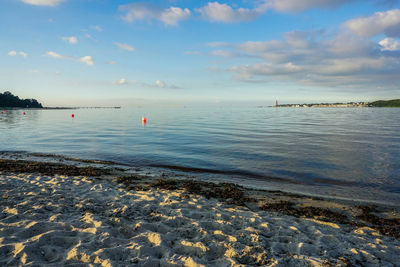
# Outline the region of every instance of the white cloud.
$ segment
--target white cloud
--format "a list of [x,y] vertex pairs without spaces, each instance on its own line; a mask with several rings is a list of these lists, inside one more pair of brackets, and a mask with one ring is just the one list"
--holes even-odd
[[155,85],[158,87],[164,87],[162,88],[166,87],[166,86],[165,82],[158,80],[155,82]]
[[183,9],[175,7],[171,7],[162,11],[159,19],[167,25],[176,26],[179,21],[186,19],[190,17],[191,13],[188,8]]
[[388,62],[387,58],[382,57],[376,58],[369,58],[366,57],[362,58],[353,59],[355,58],[333,59],[329,60],[329,64],[325,64],[319,68],[318,73],[323,74],[337,76],[350,76],[361,73],[364,71],[382,70]]
[[238,55],[239,54],[230,51],[222,50],[214,50],[216,51],[211,51],[210,54],[215,56],[226,57],[234,57]]
[[386,38],[382,40],[378,44],[382,46],[381,50],[384,51],[396,51],[400,50],[400,42],[392,38]]
[[132,46],[124,43],[115,42],[115,46],[116,45],[120,48],[128,51],[132,51],[131,52],[135,50],[136,49]]
[[275,49],[279,48],[282,44],[282,42],[280,41],[273,40],[271,41],[259,41],[253,42],[255,41],[249,41],[239,45],[239,48],[247,52],[254,53],[259,53],[266,52],[271,49]]
[[356,1],[354,0],[300,0],[266,0],[266,4],[270,7],[278,11],[283,12],[288,12],[293,13],[315,8],[331,8],[336,7],[349,2]]
[[[285,12],[294,13],[317,8],[336,8],[348,3],[355,2],[361,0],[273,0],[253,0],[242,2],[255,3],[255,6],[251,8],[245,7],[234,7],[227,3],[221,3],[217,1],[209,2],[205,5],[199,8],[195,8],[194,11],[200,14],[209,21],[216,22],[231,23],[245,21],[251,21],[256,19],[262,15],[269,9],[273,9],[280,12]],[[164,9],[146,2],[137,2],[129,4],[120,5],[118,10],[125,13],[121,17],[124,21],[132,22],[145,20],[149,22],[153,20],[158,20],[169,26],[175,26],[181,21],[192,17],[192,13],[188,8],[170,7]],[[398,0],[369,0],[364,0],[386,6],[389,2]]]
[[400,37],[400,9],[394,9],[383,12],[377,12],[371,16],[359,18],[354,19],[347,22],[345,24],[350,30],[360,36],[369,37],[377,35],[383,33],[390,37]]
[[[394,85],[400,84],[400,53],[388,53],[388,51],[395,51],[400,49],[400,43],[397,39],[386,38],[378,43],[363,37],[358,36],[345,31],[340,31],[333,35],[329,32],[319,31],[290,32],[283,35],[283,40],[251,41],[240,44],[230,44],[234,61],[237,56],[239,63],[225,70],[233,73],[233,79],[245,82],[289,82],[302,85],[309,85],[326,87],[357,88],[361,90],[373,90],[377,86],[400,89]],[[252,61],[256,60],[262,62],[244,64],[243,59],[247,57]]]
[[219,22],[230,23],[244,21],[250,21],[255,19],[262,15],[267,9],[268,6],[265,2],[255,7],[254,9],[242,8],[233,9],[232,7],[225,3],[221,4],[218,2],[209,2],[207,5],[200,8],[195,9],[195,11],[200,13],[205,18],[210,21],[215,22]]
[[48,56],[53,58],[58,59],[68,58],[68,56],[64,56],[52,51],[49,51],[45,54]]
[[126,14],[121,17],[124,21],[133,22],[143,20],[151,21],[152,20],[158,20],[162,22],[168,26],[176,26],[181,20],[185,20],[191,16],[190,10],[186,8],[183,9],[178,7],[171,7],[164,9],[151,5],[145,2],[140,2],[124,5],[119,6],[120,11],[126,12]]
[[[263,0],[263,4],[261,6],[267,9],[273,9],[279,12],[290,13],[296,13],[312,9],[321,8],[329,9],[336,8],[346,4],[359,1],[360,0]],[[387,6],[398,0],[364,0],[364,2],[371,2],[374,4],[379,4],[383,6]]]
[[79,61],[84,63],[90,66],[94,65],[94,61],[92,57],[90,56],[85,56],[80,58],[79,57]]
[[70,56],[66,55],[62,55],[52,51],[49,51],[44,55],[55,59],[68,59],[84,63],[90,66],[93,66],[94,64],[94,60],[91,56],[77,57]]
[[125,78],[121,78],[121,79],[117,81],[113,81],[112,83],[116,85],[127,85],[128,84],[126,79]]
[[115,61],[109,61],[107,62],[105,63],[107,64],[112,65],[116,65],[119,63]]
[[201,55],[202,53],[198,51],[186,51],[185,50],[184,55]]
[[268,75],[266,76],[272,75],[274,76],[291,74],[301,72],[304,68],[296,65],[295,66],[292,62],[288,62],[283,64],[282,64],[260,63],[262,64],[247,65],[239,67],[233,67],[229,70],[244,74],[248,74],[245,76],[250,77],[254,75]]
[[17,55],[21,56],[25,58],[28,56],[27,53],[26,53],[22,51],[18,52],[14,50],[11,51],[7,54],[10,56],[17,56]]
[[171,84],[168,84],[163,81],[160,80],[156,80],[154,84],[149,84],[145,83],[141,84],[144,86],[160,88],[171,89],[181,89],[181,87]]
[[27,56],[27,54],[26,53],[21,51],[20,53],[19,51],[19,55],[23,56],[25,59]]
[[33,5],[42,6],[55,6],[59,4],[65,0],[21,0],[22,2]]
[[124,5],[119,6],[119,10],[122,11],[126,11],[125,15],[121,17],[124,20],[130,22],[134,22],[140,20],[151,20],[157,17],[157,15],[160,11],[151,6],[150,7],[147,3],[139,2],[140,3],[135,3]]
[[78,41],[77,37],[73,36],[69,37],[62,37],[62,40],[71,44],[77,44],[78,42]]
[[[276,0],[259,0],[255,1],[246,1],[256,3],[255,7],[251,8],[239,7],[235,8],[226,3],[221,3],[216,1],[212,2],[208,2],[205,6],[199,8],[195,8],[194,11],[201,14],[206,19],[212,22],[216,22],[231,23],[245,21],[251,21],[256,19],[263,14],[269,9],[274,9],[281,12],[298,12],[315,8],[334,8],[350,2],[359,1],[357,0]],[[163,9],[145,2],[138,2],[119,6],[119,10],[126,13],[121,18],[126,21],[131,22],[145,20],[149,21],[154,20],[158,20],[169,26],[175,26],[181,21],[190,18],[192,15],[191,11],[187,8],[171,7]],[[374,0],[366,0],[369,1],[376,1]]]
[[225,47],[230,46],[230,44],[225,42],[211,42],[207,43],[207,46],[212,47]]

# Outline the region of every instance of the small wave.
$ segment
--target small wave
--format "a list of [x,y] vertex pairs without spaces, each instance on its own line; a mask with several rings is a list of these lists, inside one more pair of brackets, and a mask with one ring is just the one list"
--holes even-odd
[[302,182],[286,178],[273,177],[260,174],[246,171],[238,170],[220,170],[203,168],[189,167],[173,165],[155,164],[151,164],[150,167],[161,168],[184,172],[201,173],[217,174],[226,175],[235,175],[252,178],[256,179],[263,180],[278,182],[284,182],[294,184],[302,184]]

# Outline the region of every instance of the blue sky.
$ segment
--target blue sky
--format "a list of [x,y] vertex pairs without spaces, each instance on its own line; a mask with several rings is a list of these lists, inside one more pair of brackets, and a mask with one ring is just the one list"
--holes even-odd
[[47,106],[121,106],[242,105],[271,105],[277,99],[282,103],[356,101],[370,101],[380,99],[400,98],[400,3],[395,0],[274,0],[200,1],[179,0],[159,1],[65,0],[0,0],[0,91],[9,90],[22,98],[34,97]]

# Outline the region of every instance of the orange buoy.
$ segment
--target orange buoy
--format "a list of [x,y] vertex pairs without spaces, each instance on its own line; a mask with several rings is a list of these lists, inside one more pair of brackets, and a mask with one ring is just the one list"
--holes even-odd
[[76,115],[72,114],[71,117],[74,118],[75,116]]
[[144,123],[148,122],[147,121],[146,117],[142,117],[142,122]]

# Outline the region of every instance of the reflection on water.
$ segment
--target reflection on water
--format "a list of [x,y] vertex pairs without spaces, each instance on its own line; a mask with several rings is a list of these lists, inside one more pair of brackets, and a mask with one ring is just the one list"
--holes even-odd
[[8,124],[8,127],[18,127],[18,125],[23,124],[25,120],[37,120],[39,115],[41,114],[41,111],[37,110],[9,110],[5,111],[5,109],[0,115],[0,122]]
[[[23,150],[33,152],[55,153],[84,158],[92,158],[117,161],[136,166],[146,166],[157,165],[204,169],[217,178],[221,171],[229,174],[229,178],[262,186],[294,190],[317,192],[345,197],[370,198],[400,203],[400,123],[399,119],[400,109],[354,108],[314,108],[310,109],[280,108],[267,108],[233,109],[225,108],[203,109],[177,108],[175,109],[116,109],[48,110],[27,110],[25,117],[22,110],[14,110],[0,116],[0,150]],[[146,124],[141,118],[146,117]],[[73,112],[76,118],[70,117]]]

